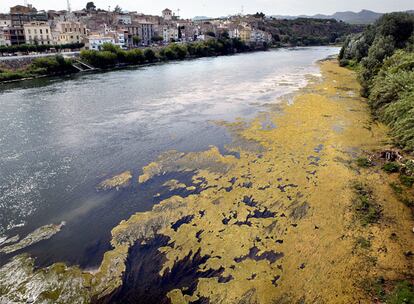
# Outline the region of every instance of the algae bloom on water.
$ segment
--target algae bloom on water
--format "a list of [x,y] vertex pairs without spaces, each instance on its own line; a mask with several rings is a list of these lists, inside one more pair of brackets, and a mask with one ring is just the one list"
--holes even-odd
[[106,180],[105,180],[98,185],[98,190],[110,190],[115,188],[117,189],[122,188],[128,186],[132,178],[132,172],[130,171],[126,171],[124,172]]

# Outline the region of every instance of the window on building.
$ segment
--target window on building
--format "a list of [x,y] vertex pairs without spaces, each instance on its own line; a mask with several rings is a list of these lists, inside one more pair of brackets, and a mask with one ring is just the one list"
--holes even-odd
[[43,34],[43,32],[41,28],[40,30],[40,34]]
[[47,28],[46,30],[46,34],[50,33],[49,32]]

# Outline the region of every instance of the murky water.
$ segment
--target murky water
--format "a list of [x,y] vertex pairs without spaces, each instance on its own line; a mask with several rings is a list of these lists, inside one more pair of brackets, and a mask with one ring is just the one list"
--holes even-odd
[[[141,172],[141,168],[153,160],[162,152],[173,149],[181,151],[199,151],[207,149],[210,144],[222,147],[232,139],[223,127],[215,124],[213,120],[233,120],[238,117],[250,117],[281,96],[292,92],[305,85],[307,75],[319,73],[315,61],[339,52],[337,48],[319,47],[315,48],[287,49],[225,57],[203,59],[101,73],[31,81],[0,87],[0,236],[24,235],[43,225],[67,221],[64,229],[53,237],[23,250],[37,256],[39,265],[47,265],[56,261],[65,261],[85,267],[93,267],[99,263],[104,251],[108,250],[110,229],[137,211],[148,210],[164,196],[153,197],[162,192],[161,186],[171,175],[140,187],[135,184],[126,191],[97,192],[96,186],[103,180],[126,170],[133,170],[134,181]],[[2,263],[11,256],[2,255],[0,259]]]

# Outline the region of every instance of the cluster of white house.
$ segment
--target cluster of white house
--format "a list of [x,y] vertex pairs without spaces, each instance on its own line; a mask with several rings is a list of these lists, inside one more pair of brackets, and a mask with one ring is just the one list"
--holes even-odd
[[180,41],[194,41],[201,40],[227,32],[230,38],[239,38],[245,42],[256,43],[271,42],[272,34],[256,29],[240,18],[226,19],[202,20],[197,21],[185,19],[181,19],[170,10],[166,9],[162,12],[162,16],[155,16],[139,14],[135,12],[125,13],[100,10],[62,11],[38,11],[30,5],[26,6],[18,5],[9,9],[11,13],[0,15],[0,44],[5,46],[24,44],[49,45],[57,45],[83,43],[87,49],[99,50],[104,43],[110,43],[118,45],[123,48],[128,48],[140,46],[147,46],[155,43],[159,44]]

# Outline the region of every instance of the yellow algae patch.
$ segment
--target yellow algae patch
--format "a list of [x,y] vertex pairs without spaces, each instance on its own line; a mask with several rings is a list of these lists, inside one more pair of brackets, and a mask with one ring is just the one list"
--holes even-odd
[[170,191],[176,190],[179,189],[187,188],[187,185],[183,183],[181,183],[177,180],[173,179],[164,183],[163,186],[168,187]]
[[214,172],[224,172],[233,165],[236,160],[235,156],[223,156],[220,152],[217,147],[212,146],[209,150],[201,152],[183,153],[176,151],[171,151],[164,153],[154,162],[143,168],[143,174],[139,176],[139,183],[144,183],[150,179],[158,175],[162,175],[171,172],[195,171],[203,169],[207,169]]
[[131,171],[126,171],[122,173],[106,180],[100,183],[97,188],[99,189],[106,190],[114,189],[114,188],[118,189],[122,187],[126,187],[130,182],[132,178],[132,174]]
[[[66,222],[62,222],[59,224],[51,224],[40,227],[30,233],[24,238],[17,243],[2,247],[0,250],[0,253],[4,253],[9,254],[27,247],[37,243],[43,240],[49,239],[56,234],[61,231]],[[19,239],[15,239],[16,241]]]

